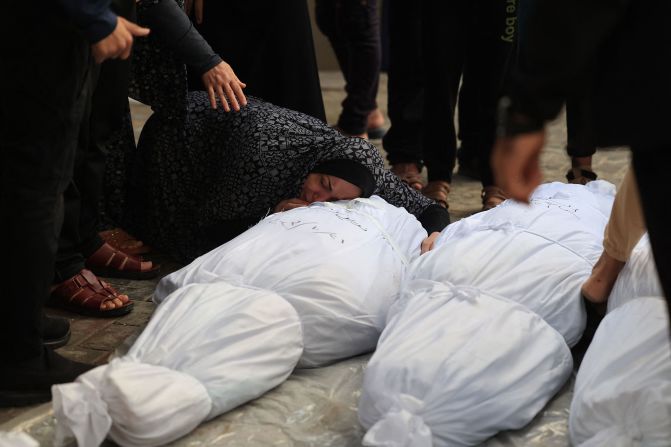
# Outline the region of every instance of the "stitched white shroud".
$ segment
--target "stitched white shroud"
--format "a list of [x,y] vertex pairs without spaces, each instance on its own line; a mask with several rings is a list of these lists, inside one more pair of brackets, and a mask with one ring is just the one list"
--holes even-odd
[[126,355],[79,377],[76,382],[53,387],[58,441],[74,435],[80,446],[98,445],[107,435],[122,446],[162,445],[187,433],[203,421],[225,412],[264,393],[284,381],[296,366],[318,366],[374,349],[390,305],[396,299],[408,261],[419,255],[420,243],[427,235],[415,217],[377,197],[333,204],[318,204],[270,216],[240,236],[163,279],[157,287],[154,298],[160,305],[147,327]]
[[492,294],[475,289],[426,280],[414,280],[402,295],[406,305],[392,317],[365,372],[362,395],[359,404],[359,420],[367,430],[363,445],[394,447],[464,446],[478,444],[502,430],[521,428],[529,422],[564,384],[572,371],[572,358],[563,338],[537,315],[523,306]]
[[494,209],[459,221],[444,230],[433,251],[412,262],[399,300],[390,310],[387,326],[365,373],[359,412],[360,423],[369,430],[364,439],[364,445],[393,447],[450,446],[475,445],[503,430],[520,428],[529,423],[566,381],[572,369],[572,361],[568,347],[579,340],[585,325],[585,313],[579,290],[601,252],[603,234],[614,196],[614,185],[600,181],[585,186],[554,183],[540,186],[533,194],[530,206],[509,201]]
[[521,304],[532,310],[563,335],[568,345],[573,346],[581,337],[586,321],[586,316],[579,289],[591,272],[592,267],[601,254],[604,229],[609,217],[615,190],[613,185],[604,181],[594,181],[585,186],[557,183],[543,184],[532,194],[530,206],[509,200],[492,210],[469,217],[447,227],[436,242],[437,248],[414,263],[409,274],[409,279],[428,279],[460,285],[466,285],[490,292]]
[[585,355],[577,375],[569,419],[569,431],[571,440],[574,445],[585,447],[605,446],[622,447],[646,446],[659,447],[671,445],[671,343],[667,308],[656,271],[648,239],[644,237],[637,246],[620,275],[609,299],[609,312],[601,323]]

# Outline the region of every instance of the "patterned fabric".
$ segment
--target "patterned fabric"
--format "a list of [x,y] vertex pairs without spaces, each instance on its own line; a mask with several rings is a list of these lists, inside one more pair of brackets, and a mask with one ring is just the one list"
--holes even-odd
[[372,172],[376,180],[376,193],[392,204],[406,209],[417,216],[433,202],[409,187],[384,168],[382,159],[377,149],[365,140],[344,136],[315,118],[249,97],[247,106],[238,113],[226,113],[222,109],[212,110],[205,92],[193,92],[188,94],[188,106],[185,124],[177,129],[173,121],[155,113],[146,123],[139,143],[136,169],[130,170],[138,175],[130,182],[138,189],[130,194],[142,201],[136,204],[134,232],[180,259],[189,259],[202,254],[206,244],[203,231],[215,224],[234,219],[249,218],[261,219],[281,200],[298,196],[303,183],[313,167],[321,161],[333,159],[352,159],[360,162]]
[[[301,113],[282,108],[249,96],[248,105],[239,112],[225,113],[221,107],[211,110],[206,92],[187,92],[185,67],[177,62],[156,36],[145,39],[138,39],[133,55],[132,95],[141,101],[151,105],[154,113],[145,124],[136,151],[126,153],[126,161],[116,157],[116,164],[125,164],[127,197],[123,225],[139,237],[180,260],[192,259],[210,248],[206,232],[214,226],[238,220],[260,219],[269,212],[283,199],[296,197],[312,168],[321,161],[333,159],[351,159],[360,162],[372,172],[376,180],[376,193],[393,205],[401,206],[417,216],[434,203],[402,182],[384,167],[382,159],[377,149],[365,140],[344,136],[317,119]],[[142,14],[155,0],[144,0],[138,6],[138,21],[142,24]]]
[[[134,40],[133,48],[129,94],[133,99],[151,106],[154,113],[163,113],[169,118],[182,120],[186,109],[187,75],[186,66],[175,58],[173,52],[161,43],[160,37],[155,33],[150,33],[147,37]],[[145,19],[149,9],[162,0],[141,0],[137,6],[137,12],[138,24],[143,25],[147,24]],[[182,9],[184,4],[184,0],[176,0]]]

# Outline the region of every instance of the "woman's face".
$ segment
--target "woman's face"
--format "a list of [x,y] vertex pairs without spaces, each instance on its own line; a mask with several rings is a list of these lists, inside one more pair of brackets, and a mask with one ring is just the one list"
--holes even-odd
[[342,200],[350,200],[361,196],[362,192],[361,188],[353,184],[338,177],[330,175],[318,173],[310,173],[304,183],[299,198],[309,203]]

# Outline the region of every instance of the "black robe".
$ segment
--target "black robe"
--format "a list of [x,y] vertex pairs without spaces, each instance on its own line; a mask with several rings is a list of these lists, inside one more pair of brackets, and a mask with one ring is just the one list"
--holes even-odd
[[[203,23],[195,26],[216,53],[232,66],[240,80],[247,84],[246,94],[263,98],[271,103],[308,114],[325,122],[325,117],[309,15],[306,0],[212,0],[204,2]],[[201,80],[189,71],[189,86],[190,90],[203,90]]]

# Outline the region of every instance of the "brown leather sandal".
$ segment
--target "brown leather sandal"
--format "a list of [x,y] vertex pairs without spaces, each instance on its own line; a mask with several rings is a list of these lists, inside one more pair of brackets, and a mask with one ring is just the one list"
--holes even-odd
[[120,228],[113,228],[113,229],[100,232],[99,234],[103,241],[109,244],[113,247],[129,255],[137,255],[149,253],[152,248]]
[[421,175],[421,170],[419,165],[413,162],[408,162],[406,163],[397,163],[391,166],[391,171],[398,177],[412,188],[418,190],[422,190],[425,185]]
[[86,267],[97,275],[105,277],[133,279],[150,279],[157,276],[160,270],[160,266],[151,264],[150,268],[145,268],[142,257],[131,256],[117,249],[106,243],[104,243],[100,248],[86,259]]
[[496,207],[502,203],[509,198],[505,192],[501,188],[494,186],[488,186],[483,189],[481,193],[482,203],[482,211],[486,211]]
[[67,280],[59,284],[52,289],[50,298],[48,302],[50,306],[62,308],[69,311],[86,316],[101,317],[118,317],[129,313],[133,307],[133,302],[129,301],[119,308],[103,310],[99,307],[104,303],[119,297],[119,293],[107,283],[99,279],[89,270],[83,268],[78,274]]
[[567,171],[566,178],[569,184],[578,184],[585,185],[588,183],[597,179],[597,174],[590,169],[578,167],[574,167]]
[[427,185],[422,189],[422,193],[427,197],[432,199],[442,206],[448,209],[448,204],[447,200],[450,190],[450,185],[448,182],[440,180],[435,180],[433,181],[429,181]]

